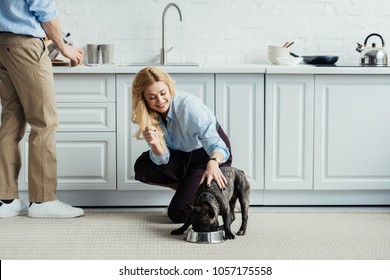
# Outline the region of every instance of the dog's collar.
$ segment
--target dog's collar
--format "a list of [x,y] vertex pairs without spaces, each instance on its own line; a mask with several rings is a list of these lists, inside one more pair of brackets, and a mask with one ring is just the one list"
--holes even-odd
[[218,215],[220,209],[219,208],[219,204],[216,198],[215,197],[215,196],[208,192],[204,192],[200,194],[197,200],[197,203],[195,204],[199,205],[200,200],[204,198],[209,197],[214,201],[217,208],[217,210],[216,214]]

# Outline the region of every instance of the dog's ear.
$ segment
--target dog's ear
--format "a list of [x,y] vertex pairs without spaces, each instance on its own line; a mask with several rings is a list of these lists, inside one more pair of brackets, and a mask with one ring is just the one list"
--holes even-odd
[[210,218],[214,218],[216,214],[210,203],[208,201],[204,201],[202,204],[202,209]]

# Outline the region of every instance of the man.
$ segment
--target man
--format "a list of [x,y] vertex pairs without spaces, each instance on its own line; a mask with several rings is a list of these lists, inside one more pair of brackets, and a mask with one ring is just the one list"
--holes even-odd
[[[27,214],[31,217],[62,218],[70,218],[84,215],[83,209],[73,207],[58,200],[56,196],[57,180],[56,145],[55,139],[56,129],[58,125],[54,83],[51,62],[48,56],[48,52],[43,38],[48,37],[53,41],[55,47],[66,57],[70,59],[73,65],[81,65],[83,57],[83,51],[76,47],[65,44],[63,40],[54,0],[0,0],[0,96],[2,108],[0,131],[0,217],[8,217]],[[18,145],[24,135],[27,123],[30,124],[28,174],[30,206],[19,198],[17,181],[21,166],[20,154]]]

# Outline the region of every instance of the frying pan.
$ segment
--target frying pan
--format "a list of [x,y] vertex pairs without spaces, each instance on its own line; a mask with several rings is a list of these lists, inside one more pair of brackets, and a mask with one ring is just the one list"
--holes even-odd
[[[338,61],[339,57],[338,56],[328,55],[315,55],[311,56],[302,56],[304,62],[308,64],[312,64],[316,65],[321,64],[334,64]],[[290,56],[291,55],[295,57],[299,57],[299,56],[295,54],[290,52]]]
[[303,61],[308,64],[335,64],[338,60],[339,57],[338,56],[326,55],[319,55],[315,56],[301,56],[303,57]]

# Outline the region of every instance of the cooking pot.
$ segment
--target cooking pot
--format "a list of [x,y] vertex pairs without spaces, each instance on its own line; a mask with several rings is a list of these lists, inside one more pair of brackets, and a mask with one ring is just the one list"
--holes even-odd
[[[330,64],[330,65],[334,64],[338,61],[339,57],[338,56],[328,55],[313,55],[311,56],[302,56],[304,62],[308,64],[320,65],[321,64]],[[301,57],[294,53],[290,52],[290,56],[291,55],[295,57]]]
[[[363,46],[357,42],[358,46],[356,50],[361,53],[360,58],[360,65],[365,66],[383,66],[387,65],[387,54],[384,48],[385,44],[383,39],[382,36],[376,33],[371,33],[373,34],[368,35],[364,42],[364,46]],[[377,36],[381,39],[382,47],[376,47],[376,43],[372,43],[371,47],[367,47],[367,43],[369,38],[373,36]]]

